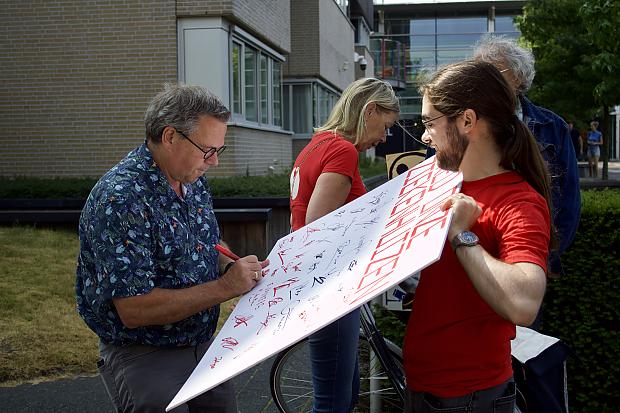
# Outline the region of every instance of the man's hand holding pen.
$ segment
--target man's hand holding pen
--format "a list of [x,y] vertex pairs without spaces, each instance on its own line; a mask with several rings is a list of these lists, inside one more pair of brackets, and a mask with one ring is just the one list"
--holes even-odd
[[226,269],[219,280],[226,285],[229,289],[237,295],[243,294],[249,291],[263,278],[262,269],[269,264],[269,260],[259,261],[257,256],[251,255],[240,258],[224,247],[217,245],[216,248],[221,254],[231,259],[232,265],[226,265]]

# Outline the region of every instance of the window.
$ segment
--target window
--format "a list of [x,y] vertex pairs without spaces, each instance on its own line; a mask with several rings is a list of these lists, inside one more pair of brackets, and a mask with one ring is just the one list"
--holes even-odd
[[240,55],[241,45],[233,41],[232,56],[232,107],[234,113],[241,113],[241,77],[240,73],[241,69],[240,60]]
[[282,74],[281,63],[276,61],[272,61],[272,89],[273,111],[273,124],[277,126],[282,126]]
[[261,123],[265,124],[268,123],[269,114],[268,113],[268,61],[266,55],[260,55],[260,103]]
[[255,40],[251,42],[235,35],[232,42],[231,71],[231,104],[233,115],[236,120],[251,122],[261,125],[282,127],[282,72],[280,59],[284,58]]
[[520,32],[518,28],[515,24],[514,19],[515,15],[496,15],[495,20],[495,32],[503,35],[507,37],[516,38],[520,37]]
[[256,77],[257,73],[256,56],[256,51],[248,47],[245,47],[244,58],[244,86],[245,96],[244,100],[245,104],[245,119],[251,121],[257,121],[258,119],[257,113],[258,109],[257,100],[257,92]]
[[338,6],[343,12],[343,13],[347,14],[348,0],[334,0],[335,2]]
[[331,89],[327,87],[319,81],[313,79],[294,83],[285,84],[283,88],[284,92],[284,128],[304,137],[312,135],[313,129],[324,124],[327,120],[339,96]]
[[312,115],[311,84],[292,85],[292,121],[293,131],[297,134],[312,134]]

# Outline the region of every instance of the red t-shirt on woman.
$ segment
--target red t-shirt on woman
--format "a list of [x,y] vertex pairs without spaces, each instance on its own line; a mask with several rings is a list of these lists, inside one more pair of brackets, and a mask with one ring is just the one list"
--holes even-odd
[[307,208],[318,178],[322,173],[331,172],[341,174],[351,178],[352,186],[345,203],[349,202],[366,193],[358,168],[359,154],[354,145],[337,134],[330,131],[316,133],[309,143],[299,154],[294,164],[290,179],[290,206],[292,218],[292,229],[297,230],[305,225]]

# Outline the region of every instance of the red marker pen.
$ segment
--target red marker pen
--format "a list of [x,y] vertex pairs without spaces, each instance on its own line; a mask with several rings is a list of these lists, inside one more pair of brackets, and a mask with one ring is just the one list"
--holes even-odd
[[226,248],[218,244],[216,244],[215,247],[217,251],[218,251],[227,257],[232,259],[235,260],[235,261],[241,259],[238,256]]

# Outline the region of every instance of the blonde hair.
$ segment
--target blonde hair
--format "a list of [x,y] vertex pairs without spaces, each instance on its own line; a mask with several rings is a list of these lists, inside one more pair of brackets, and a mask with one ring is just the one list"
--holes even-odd
[[315,132],[328,131],[333,131],[340,134],[349,140],[355,145],[361,137],[366,126],[366,120],[364,116],[364,111],[370,103],[374,103],[379,110],[396,112],[398,113],[400,109],[398,100],[390,84],[381,80],[373,78],[362,78],[351,83],[344,91],[332,110],[325,124],[315,129]]

